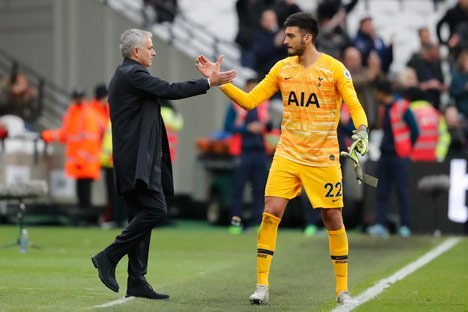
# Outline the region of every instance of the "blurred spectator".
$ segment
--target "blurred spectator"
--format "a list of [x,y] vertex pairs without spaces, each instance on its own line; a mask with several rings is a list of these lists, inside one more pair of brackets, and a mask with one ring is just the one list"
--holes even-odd
[[434,44],[434,42],[431,37],[429,30],[427,27],[422,27],[418,29],[418,37],[420,45],[419,46],[418,50],[412,54],[408,62],[414,62],[412,61],[421,57],[421,52],[423,47],[429,45]]
[[[323,18],[324,19],[333,19],[340,11],[344,11],[340,15],[344,17],[352,11],[358,2],[358,0],[350,0],[345,4],[340,0],[321,0],[317,6],[317,15],[319,19]],[[346,28],[345,24],[341,25]]]
[[125,203],[122,197],[117,194],[113,170],[112,141],[112,132],[110,118],[107,122],[107,128],[102,141],[102,147],[100,157],[100,161],[101,165],[104,170],[108,204],[108,210],[104,212],[104,222],[100,225],[105,228],[123,227],[125,225],[126,215]]
[[6,126],[4,124],[0,122],[0,140],[2,140],[2,146],[2,150],[4,150],[4,146],[3,144],[4,144],[3,140],[5,140],[8,136],[8,130]]
[[383,136],[380,147],[381,153],[377,169],[379,181],[377,189],[377,216],[374,225],[366,229],[370,235],[385,238],[389,236],[387,228],[387,215],[390,202],[390,193],[393,185],[396,187],[400,217],[400,223],[399,234],[403,237],[407,237],[411,236],[410,223],[409,169],[410,165],[410,157],[411,150],[417,140],[419,133],[418,127],[414,116],[409,107],[409,102],[405,100],[395,100],[390,82],[382,79],[377,82],[375,86],[375,97],[378,103],[381,104],[381,113],[378,115],[382,117]]
[[354,40],[354,45],[361,53],[363,60],[363,64],[366,65],[368,64],[369,58],[371,51],[376,51],[381,61],[381,68],[384,73],[388,73],[390,67],[393,61],[393,36],[388,45],[378,36],[375,30],[372,17],[366,16],[360,20],[358,32]]
[[102,119],[90,105],[84,99],[85,94],[83,90],[79,88],[72,92],[72,102],[64,116],[61,128],[54,130],[46,130],[41,134],[44,141],[49,143],[56,141],[66,144],[65,165],[65,172],[68,176],[76,179],[76,189],[78,200],[78,205],[79,211],[76,212],[76,219],[71,221],[75,224],[79,224],[85,220],[79,218],[87,218],[95,214],[92,210],[91,189],[93,180],[97,180],[100,175],[100,166],[101,140],[107,125],[103,123]]
[[460,118],[456,107],[454,106],[448,106],[445,110],[445,117],[447,124],[448,130],[451,136],[451,143],[447,155],[447,159],[461,158],[464,159],[468,158],[468,123],[465,119]]
[[1,81],[0,92],[0,115],[14,115],[21,118],[25,121],[27,129],[31,130],[32,126],[31,123],[35,121],[40,116],[43,107],[42,94],[43,82],[40,82],[39,89],[30,85],[27,75],[17,70],[17,65],[14,65],[10,76],[5,78]]
[[238,19],[238,32],[234,41],[240,46],[241,54],[241,65],[253,69],[255,68],[255,64],[253,48],[253,37],[259,23],[261,14],[266,8],[274,3],[274,0],[237,0],[236,5],[236,11]]
[[434,42],[431,37],[430,32],[428,27],[420,27],[418,30],[418,35],[420,46],[421,47],[428,44],[434,43]]
[[[320,31],[316,39],[316,46],[320,51],[330,55],[337,59],[341,59],[343,51],[350,43],[350,39],[344,27],[342,27],[343,22],[346,16],[346,11],[342,10],[338,10],[336,14],[330,17],[326,14],[323,15],[319,14],[318,16],[318,20],[320,28]],[[321,2],[319,5],[318,12],[324,11],[320,6],[328,6],[328,2]]]
[[324,231],[324,226],[322,220],[321,214],[319,209],[313,209],[313,208],[303,187],[300,196],[299,194],[299,199],[300,205],[303,210],[304,221],[305,225],[304,227],[303,234],[307,237],[314,237],[318,231]]
[[440,110],[441,93],[447,89],[447,87],[444,83],[444,78],[442,70],[439,48],[437,44],[431,43],[423,46],[419,55],[412,59],[407,64],[408,67],[413,68],[416,72],[417,78],[419,82],[419,86],[427,95],[427,99],[436,109]]
[[166,22],[170,23],[174,22],[176,16],[178,12],[178,5],[177,0],[143,0],[143,4],[142,13],[144,21],[144,26],[149,26],[150,24],[149,16],[147,15],[146,10],[149,6],[153,9],[155,14],[155,18],[154,23],[162,23]]
[[295,0],[279,0],[275,6],[274,9],[277,15],[278,23],[279,27],[282,28],[287,17],[293,13],[302,12],[301,8],[297,5]]
[[107,204],[104,211],[102,227],[106,228],[123,227],[126,219],[125,205],[123,200],[117,193],[114,178],[113,169],[112,146],[112,135],[109,111],[109,106],[107,101],[108,97],[108,92],[107,88],[104,84],[100,84],[95,87],[95,92],[94,97],[90,104],[91,108],[93,108],[101,120],[102,124],[106,126],[105,132],[102,139],[102,144],[100,156],[100,162],[104,172],[107,197]]
[[377,79],[383,75],[381,69],[380,60],[374,50],[370,53],[367,66],[362,65],[362,58],[359,50],[353,47],[349,47],[344,50],[343,57],[343,63],[348,70],[350,71],[355,89],[360,102],[366,112],[370,129],[374,128],[376,124],[377,108],[373,95],[373,85]]
[[[243,196],[246,183],[249,181],[252,189],[253,205],[253,216],[251,223],[256,226],[259,226],[262,220],[262,215],[264,207],[264,190],[267,178],[268,168],[267,148],[265,138],[269,121],[269,103],[268,101],[251,110],[247,111],[234,103],[230,104],[225,120],[224,129],[226,131],[232,133],[231,148],[231,153],[234,157],[233,188],[231,209],[230,210],[230,217],[238,216],[242,217]],[[259,83],[258,79],[248,79],[243,90],[249,92]],[[239,234],[242,230],[240,227],[232,226],[228,230],[234,234]]]
[[465,120],[468,120],[468,49],[461,52],[457,60],[456,66],[453,71],[452,75],[452,79],[449,91],[453,99],[458,110],[463,116]]
[[[166,99],[160,99],[161,109],[161,115],[164,123],[169,145],[169,149],[171,161],[173,167],[176,161],[177,152],[177,148],[179,140],[179,131],[183,128],[184,124],[183,117],[177,110],[173,103]],[[175,213],[176,205],[174,196],[166,198],[166,202],[168,210],[168,213],[165,220],[163,222],[164,226],[172,223],[172,217]]]
[[279,28],[276,13],[272,10],[268,9],[263,11],[261,16],[260,25],[255,32],[253,48],[255,64],[254,70],[256,70],[260,77],[264,77],[277,61],[287,57],[287,51],[283,43],[284,39],[284,34],[283,30]]
[[109,106],[107,101],[108,95],[108,91],[106,85],[102,84],[100,84],[95,87],[94,97],[93,99],[90,103],[90,105],[98,114],[104,121],[106,125],[107,123],[110,118]]
[[415,71],[411,68],[405,68],[398,74],[397,83],[400,89],[400,95],[405,99],[410,102],[410,108],[416,119],[420,133],[417,141],[411,153],[411,161],[437,161],[441,162],[445,159],[450,143],[450,137],[445,120],[442,114],[431,105],[426,99],[425,93],[418,87],[418,83]]
[[[448,10],[445,14],[439,21],[436,26],[437,37],[438,37],[440,43],[448,46],[450,51],[450,57],[453,61],[456,59],[460,50],[464,48],[468,48],[468,4],[468,0],[458,0],[458,3],[452,8]],[[441,30],[444,25],[447,25],[449,29],[449,33],[448,38],[442,38],[442,32]]]
[[184,124],[183,118],[181,114],[177,110],[173,103],[166,99],[163,99],[160,101],[161,105],[161,113],[165,126],[167,133],[169,144],[170,153],[171,161],[174,164],[176,160],[178,140],[178,132],[183,128]]

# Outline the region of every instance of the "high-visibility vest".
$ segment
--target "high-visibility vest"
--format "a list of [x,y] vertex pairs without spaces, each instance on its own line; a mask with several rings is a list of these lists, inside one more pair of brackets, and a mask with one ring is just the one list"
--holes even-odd
[[[242,134],[238,133],[232,135],[230,145],[230,151],[231,155],[237,156],[241,154],[242,148]],[[269,101],[267,101],[257,106],[258,121],[263,122],[266,124],[269,120]],[[247,117],[248,112],[236,104],[232,103],[237,114],[236,123],[238,125],[244,124]],[[268,152],[267,146],[268,148],[267,142],[265,142],[265,135],[263,135],[263,139],[264,143],[265,151]]]
[[441,115],[429,102],[421,100],[422,101],[415,101],[410,104],[410,108],[414,114],[420,131],[419,137],[415,144],[411,153],[411,159],[414,161],[441,161],[445,158],[450,142],[450,134],[448,133],[444,118]]
[[170,107],[162,106],[161,109],[161,113],[164,123],[166,127],[166,130],[169,146],[171,162],[175,164],[177,152],[178,138],[178,131],[183,128],[183,120],[182,115],[178,113]]
[[394,103],[390,109],[390,121],[395,145],[395,149],[398,156],[403,157],[408,157],[411,152],[412,146],[410,138],[410,130],[406,123],[403,119],[404,115],[409,107],[409,102],[405,100],[399,100]]
[[106,132],[103,137],[102,141],[102,145],[100,157],[101,166],[107,168],[111,168],[113,167],[112,142],[112,134],[111,123],[109,119]]
[[98,179],[100,175],[100,164],[101,142],[103,133],[105,129],[102,119],[88,103],[84,102],[80,104],[73,103],[69,108],[63,118],[61,129],[51,130],[45,130],[42,137],[48,142],[59,141],[66,144],[65,163],[65,173],[69,176],[75,178],[85,178]]

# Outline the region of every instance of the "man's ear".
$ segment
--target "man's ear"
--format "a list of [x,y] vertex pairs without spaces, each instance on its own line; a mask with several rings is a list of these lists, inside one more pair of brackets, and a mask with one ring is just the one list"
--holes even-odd
[[134,56],[138,57],[139,55],[139,48],[138,47],[134,47],[133,50],[134,54],[133,52]]

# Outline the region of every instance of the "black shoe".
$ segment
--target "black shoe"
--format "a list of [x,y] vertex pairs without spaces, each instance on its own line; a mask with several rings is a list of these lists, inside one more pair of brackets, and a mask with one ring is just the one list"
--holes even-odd
[[143,298],[160,300],[169,298],[169,295],[164,294],[160,294],[154,291],[150,285],[146,284],[141,286],[129,288],[128,287],[126,297],[138,297]]
[[115,264],[103,250],[91,258],[95,268],[99,269],[98,270],[99,277],[103,284],[110,289],[115,292],[119,292],[119,286],[116,280],[115,276],[116,262]]

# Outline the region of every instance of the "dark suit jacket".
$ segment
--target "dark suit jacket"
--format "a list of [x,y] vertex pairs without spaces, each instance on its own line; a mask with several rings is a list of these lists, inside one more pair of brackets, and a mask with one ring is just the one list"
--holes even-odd
[[146,68],[139,63],[131,59],[125,58],[123,62],[117,69],[109,84],[109,94],[110,116],[112,124],[113,159],[117,190],[119,194],[134,190],[138,179],[143,181],[151,191],[164,191],[165,195],[173,195],[174,191],[173,186],[172,172],[167,137],[160,111],[160,98],[179,99],[206,93],[209,88],[208,80],[204,78],[178,83],[170,83],[150,75]]

